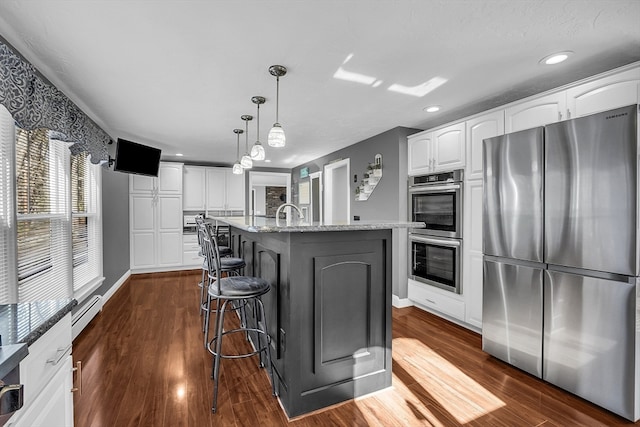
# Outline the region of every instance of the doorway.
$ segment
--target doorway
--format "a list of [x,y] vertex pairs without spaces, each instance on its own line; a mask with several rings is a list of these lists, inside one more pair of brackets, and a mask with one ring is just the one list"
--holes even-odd
[[323,222],[322,190],[323,192],[322,183],[322,172],[318,171],[309,175],[311,188],[310,189],[310,222]]
[[348,222],[350,218],[350,203],[351,199],[350,194],[350,160],[349,158],[331,163],[324,166],[324,219],[326,223],[344,222]]
[[290,200],[291,194],[291,187],[290,183],[291,177],[290,173],[249,171],[249,186],[250,190],[249,207],[248,211],[250,215],[254,216],[275,217],[275,212],[280,205]]

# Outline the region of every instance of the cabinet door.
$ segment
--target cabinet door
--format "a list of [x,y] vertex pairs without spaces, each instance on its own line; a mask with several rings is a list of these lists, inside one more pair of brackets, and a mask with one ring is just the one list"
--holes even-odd
[[131,253],[130,253],[131,269],[151,267],[155,266],[156,262],[155,250],[156,244],[156,234],[154,230],[150,232],[131,232]]
[[225,210],[226,204],[226,175],[225,168],[206,168],[206,210]]
[[130,193],[145,193],[149,194],[153,193],[156,187],[156,178],[142,175],[130,174],[129,177],[130,189]]
[[158,246],[157,250],[158,260],[157,265],[162,266],[167,266],[182,265],[183,259],[183,254],[182,231],[162,231],[158,233]]
[[183,206],[184,210],[196,210],[200,211],[205,209],[205,191],[206,169],[203,167],[189,166],[185,166],[183,173]]
[[471,119],[466,122],[467,135],[467,154],[466,179],[482,179],[483,175],[483,162],[482,145],[484,139],[504,134],[504,110],[501,110]]
[[237,175],[233,174],[231,170],[227,170],[226,177],[226,209],[236,211],[244,211],[245,207],[245,178],[246,174],[241,174]]
[[638,103],[638,93],[640,85],[640,68],[636,68],[574,87],[567,90],[567,107],[571,118],[578,117],[625,106]]
[[465,187],[465,209],[464,213],[465,219],[464,227],[465,231],[463,270],[463,292],[465,303],[465,322],[481,329],[482,325],[483,268],[482,240],[483,210],[483,184],[481,180],[468,181]]
[[463,168],[465,164],[465,146],[466,141],[465,134],[466,134],[465,123],[464,122],[450,126],[434,131],[432,140],[433,150],[433,156],[435,159],[435,171]]
[[419,133],[421,134],[410,136],[408,139],[408,173],[411,175],[430,172],[433,163],[433,159],[431,149],[431,133]]
[[505,114],[505,121],[506,133],[509,133],[557,122],[566,119],[564,113],[566,110],[566,91],[548,95],[514,105],[506,109]]
[[59,370],[36,399],[32,402],[26,402],[27,407],[15,424],[12,423],[8,424],[17,427],[47,427],[51,426],[68,427],[73,427],[74,423],[73,416],[73,398],[71,390],[73,386],[72,367],[72,357],[68,355]]
[[162,194],[182,194],[183,186],[183,172],[182,170],[184,164],[180,163],[161,162],[159,170],[157,187],[158,185],[158,192]]
[[157,230],[161,232],[166,231],[178,231],[182,232],[183,225],[182,206],[181,196],[159,196],[157,204]]
[[151,195],[146,195],[139,194],[130,196],[130,232],[152,232],[156,229],[155,206],[155,197]]

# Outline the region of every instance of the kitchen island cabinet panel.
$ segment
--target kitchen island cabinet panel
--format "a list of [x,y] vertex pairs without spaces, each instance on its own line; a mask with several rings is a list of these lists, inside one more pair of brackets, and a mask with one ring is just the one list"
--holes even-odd
[[[359,231],[260,233],[246,231],[231,226],[231,235],[233,248],[244,256],[247,266],[244,274],[253,274],[270,281],[273,289],[261,298],[265,306],[272,348],[272,358],[280,399],[288,415],[293,417],[352,398],[391,386],[391,230],[363,230]],[[257,321],[250,306],[247,311],[250,325]]]

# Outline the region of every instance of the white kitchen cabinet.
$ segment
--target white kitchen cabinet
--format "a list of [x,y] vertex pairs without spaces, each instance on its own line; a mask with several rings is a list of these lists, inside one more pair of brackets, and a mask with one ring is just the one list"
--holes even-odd
[[482,305],[483,283],[483,209],[483,180],[471,180],[466,182],[465,187],[464,224],[463,269],[463,280],[462,291],[465,302],[465,322],[478,328],[482,329]]
[[638,103],[640,90],[640,67],[618,73],[576,86],[567,90],[567,102],[568,114],[570,118],[574,118],[629,105]]
[[464,121],[456,124],[447,126],[443,128],[437,129],[432,132],[432,155],[434,159],[434,171],[451,170],[464,168],[465,164],[466,130]]
[[413,175],[464,168],[465,162],[465,137],[466,131],[464,122],[463,122],[426,132],[421,132],[408,137],[408,171],[409,175]]
[[506,108],[505,113],[505,132],[509,133],[557,122],[566,119],[566,92],[562,91],[514,104]]
[[132,271],[136,272],[151,271],[156,271],[172,267],[178,267],[182,265],[182,231],[183,227],[182,176],[182,164],[176,163],[161,163],[159,176],[152,179],[152,185],[139,185],[141,181],[139,176],[133,175],[130,180],[132,192],[130,194],[130,262]]
[[205,207],[205,195],[206,173],[207,168],[199,166],[184,166],[183,181],[183,209],[186,211],[204,211]]
[[431,132],[419,132],[408,137],[408,175],[414,175],[432,172],[433,161],[431,138]]
[[232,213],[232,211],[243,213],[245,208],[245,174],[234,175],[231,168],[206,168],[206,211],[214,211],[214,214],[220,214],[227,215]]
[[464,321],[465,307],[465,303],[461,296],[411,279],[409,279],[408,288],[408,298],[413,302],[429,310],[435,310],[436,312],[444,314],[460,321]]
[[48,427],[52,426],[61,427],[73,427],[74,423],[73,416],[73,398],[71,390],[73,388],[72,373],[72,358],[70,355],[65,357],[64,361],[60,363],[61,367],[55,375],[38,396],[28,407],[22,416],[14,423],[10,423],[9,426],[20,427]]
[[183,263],[185,267],[188,266],[196,268],[197,267],[201,267],[203,262],[203,258],[200,254],[200,247],[198,243],[197,234],[193,233],[194,234],[183,234]]
[[465,177],[468,180],[483,178],[483,157],[482,148],[484,139],[493,137],[504,134],[504,110],[500,110],[472,118],[466,122],[467,152],[466,172]]
[[20,377],[24,387],[24,406],[11,417],[5,427],[47,427],[52,426],[73,427],[73,375],[71,351],[72,347],[71,326],[71,313],[68,313],[35,342],[29,346],[29,354],[20,362]]

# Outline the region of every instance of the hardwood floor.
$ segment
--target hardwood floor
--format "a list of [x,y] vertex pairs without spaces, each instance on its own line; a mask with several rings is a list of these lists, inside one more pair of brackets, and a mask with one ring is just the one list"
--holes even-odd
[[[212,356],[203,348],[200,318],[197,307],[199,271],[132,276],[105,305],[102,311],[73,343],[74,360],[83,360],[83,395],[75,395],[75,427],[148,426],[158,427],[191,426],[379,426],[595,426],[634,425],[627,421],[482,353],[479,335],[415,308],[393,309],[393,388],[288,421],[271,392],[266,372],[258,368],[256,359],[223,360],[218,413],[211,413],[212,383],[210,377]],[[240,337],[226,341],[230,348],[242,349],[248,344]]]

